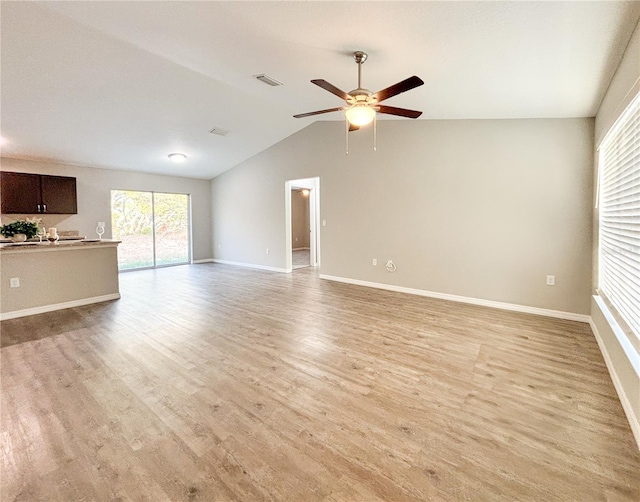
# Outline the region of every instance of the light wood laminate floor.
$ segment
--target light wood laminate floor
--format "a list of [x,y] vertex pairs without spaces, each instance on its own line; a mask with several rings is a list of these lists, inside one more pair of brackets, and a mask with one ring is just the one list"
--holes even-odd
[[151,501],[466,501],[640,501],[640,456],[593,335],[586,324],[430,299],[319,280],[313,268],[282,274],[210,264],[121,273],[122,300],[2,322],[1,378],[2,394],[2,501],[146,500]]
[[301,249],[299,250],[292,250],[292,268],[297,269],[311,266],[310,265],[310,249]]

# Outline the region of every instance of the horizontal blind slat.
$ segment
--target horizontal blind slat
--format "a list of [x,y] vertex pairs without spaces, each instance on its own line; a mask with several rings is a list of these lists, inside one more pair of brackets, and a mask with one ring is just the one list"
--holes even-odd
[[598,286],[620,316],[636,336],[640,337],[640,93],[622,114],[607,134],[599,149],[599,269]]

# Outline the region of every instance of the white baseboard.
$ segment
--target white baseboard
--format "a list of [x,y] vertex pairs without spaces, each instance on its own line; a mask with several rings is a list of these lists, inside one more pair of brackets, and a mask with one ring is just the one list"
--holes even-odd
[[333,281],[386,290],[452,301],[477,305],[506,310],[533,314],[562,319],[589,323],[590,319],[589,315],[545,309],[520,305],[449,294],[385,284],[320,274],[320,278]]
[[8,312],[0,313],[0,321],[21,317],[39,314],[59,310],[108,301],[120,299],[120,293],[113,293],[115,294],[110,294],[55,304]]
[[305,250],[310,250],[310,247],[301,247],[297,248],[293,248],[292,251]]
[[191,264],[213,263],[214,261],[214,259],[212,258],[208,258],[206,259],[192,260]]
[[292,271],[282,268],[261,265],[226,260],[216,259],[211,260],[215,263],[230,265],[248,268],[264,270],[283,273],[287,273]]

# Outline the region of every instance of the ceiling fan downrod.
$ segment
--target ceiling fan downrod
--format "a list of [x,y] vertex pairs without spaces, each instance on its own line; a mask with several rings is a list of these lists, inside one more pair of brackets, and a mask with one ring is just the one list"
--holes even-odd
[[361,68],[363,63],[367,60],[368,56],[368,54],[362,51],[357,51],[353,53],[354,60],[355,60],[358,66],[358,78],[357,83],[358,89],[362,89],[361,82]]

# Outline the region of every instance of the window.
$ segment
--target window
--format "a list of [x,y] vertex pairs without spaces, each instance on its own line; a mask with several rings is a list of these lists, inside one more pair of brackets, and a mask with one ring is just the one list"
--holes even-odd
[[599,149],[599,271],[598,286],[599,292],[610,304],[618,315],[636,336],[640,340],[640,93],[632,102],[607,134]]
[[112,190],[111,195],[112,228],[114,239],[122,241],[118,250],[118,262],[120,270],[182,264],[189,263],[190,251],[189,242],[190,212],[189,195],[181,194]]

